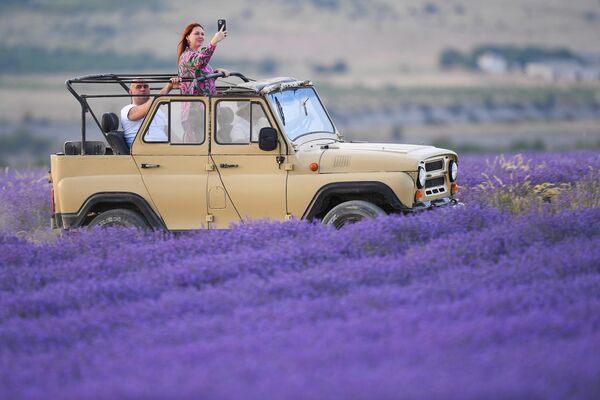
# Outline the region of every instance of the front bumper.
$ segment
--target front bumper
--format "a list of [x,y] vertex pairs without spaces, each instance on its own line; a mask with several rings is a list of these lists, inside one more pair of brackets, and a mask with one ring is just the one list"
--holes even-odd
[[455,198],[446,198],[437,199],[435,200],[418,203],[410,209],[405,210],[406,213],[413,213],[448,206],[459,206],[464,204],[460,202]]

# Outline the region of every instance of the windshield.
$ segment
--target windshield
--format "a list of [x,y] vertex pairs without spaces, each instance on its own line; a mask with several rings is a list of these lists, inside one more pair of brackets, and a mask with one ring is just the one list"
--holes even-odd
[[290,140],[294,140],[301,136],[314,133],[328,133],[335,136],[335,131],[333,126],[313,88],[295,88],[269,94],[269,99],[284,130]]

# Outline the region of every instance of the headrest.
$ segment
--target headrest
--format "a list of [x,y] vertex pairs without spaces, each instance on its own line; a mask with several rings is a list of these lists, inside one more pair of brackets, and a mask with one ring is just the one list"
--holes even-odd
[[104,113],[102,116],[101,126],[102,124],[102,130],[106,133],[113,131],[117,131],[119,128],[119,119],[115,113]]

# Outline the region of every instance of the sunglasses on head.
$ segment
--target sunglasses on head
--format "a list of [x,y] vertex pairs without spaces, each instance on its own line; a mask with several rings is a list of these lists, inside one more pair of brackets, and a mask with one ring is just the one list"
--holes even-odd
[[135,84],[134,87],[136,89],[145,89],[149,88],[149,85],[147,84]]

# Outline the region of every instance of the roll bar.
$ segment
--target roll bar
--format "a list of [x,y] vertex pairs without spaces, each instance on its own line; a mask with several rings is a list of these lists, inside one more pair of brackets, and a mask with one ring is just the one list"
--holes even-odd
[[[79,103],[81,107],[81,115],[82,121],[81,130],[82,136],[81,155],[85,155],[86,133],[86,118],[88,111],[103,135],[106,139],[106,134],[102,129],[101,125],[97,117],[89,106],[87,99],[92,98],[111,98],[145,96],[156,97],[161,95],[156,94],[142,95],[130,95],[127,84],[138,81],[140,78],[150,84],[157,83],[167,83],[175,75],[171,74],[97,74],[95,75],[88,75],[69,79],[65,82],[67,90],[72,94]],[[84,94],[77,91],[72,84],[118,84],[125,92],[125,94],[114,94],[92,95]],[[216,79],[225,77],[224,72],[218,72],[205,75],[199,78],[182,78],[182,82],[202,82],[208,79]],[[229,76],[237,77],[246,83],[252,80],[239,72],[231,72]],[[160,88],[155,87],[151,87],[152,91]],[[181,95],[184,96],[195,96],[193,95]]]

